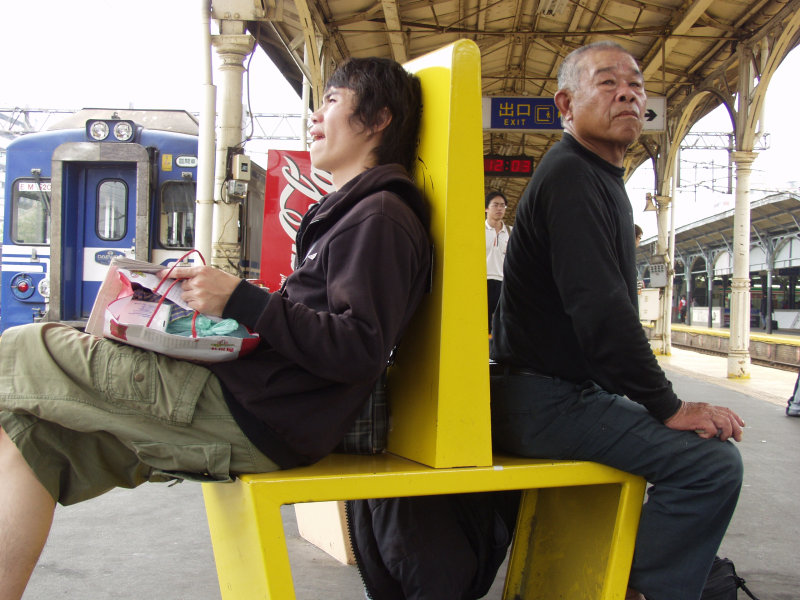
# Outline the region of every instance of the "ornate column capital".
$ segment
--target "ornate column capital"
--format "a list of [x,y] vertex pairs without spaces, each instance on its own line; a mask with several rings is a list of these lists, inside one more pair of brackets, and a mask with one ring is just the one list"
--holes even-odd
[[758,156],[759,152],[749,151],[732,151],[731,156],[732,160],[737,163],[737,167],[743,166],[747,165],[747,166],[751,165]]
[[254,47],[255,39],[251,34],[220,34],[212,36],[212,44],[223,63],[220,67],[227,66],[242,66],[243,59],[251,53]]

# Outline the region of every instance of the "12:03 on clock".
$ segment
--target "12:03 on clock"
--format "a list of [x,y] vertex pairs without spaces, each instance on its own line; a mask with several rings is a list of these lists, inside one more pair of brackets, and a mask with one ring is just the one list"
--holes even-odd
[[522,155],[514,156],[507,156],[490,154],[484,156],[484,173],[488,176],[519,177],[528,177],[532,176],[534,163],[532,157]]

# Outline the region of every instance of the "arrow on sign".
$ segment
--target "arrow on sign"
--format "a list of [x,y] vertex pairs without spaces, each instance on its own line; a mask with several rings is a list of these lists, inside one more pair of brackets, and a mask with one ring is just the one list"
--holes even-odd
[[647,121],[652,121],[657,117],[657,113],[653,110],[648,108],[644,115]]

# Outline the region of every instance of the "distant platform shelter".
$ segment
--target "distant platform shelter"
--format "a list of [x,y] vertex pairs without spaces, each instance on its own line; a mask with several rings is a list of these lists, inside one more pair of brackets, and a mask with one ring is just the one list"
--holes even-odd
[[[764,197],[751,203],[750,253],[751,328],[791,330],[800,330],[800,196],[794,193],[786,192]],[[685,318],[685,323],[713,327],[729,327],[731,282],[733,270],[733,232],[734,210],[730,210],[676,229],[675,236],[675,273],[672,303],[672,322],[682,322],[678,307],[681,297],[685,296],[688,308]],[[637,264],[639,275],[647,287],[650,281],[650,260],[655,250],[656,237],[642,242],[637,252]]]

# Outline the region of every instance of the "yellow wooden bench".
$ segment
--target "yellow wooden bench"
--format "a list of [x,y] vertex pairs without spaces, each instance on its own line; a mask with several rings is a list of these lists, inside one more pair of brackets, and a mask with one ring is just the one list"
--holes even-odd
[[223,600],[263,599],[288,600],[295,598],[280,509],[285,504],[338,500],[524,489],[523,498],[507,573],[505,599],[620,600],[624,598],[644,491],[642,478],[590,462],[535,460],[493,455],[491,445],[484,243],[481,201],[483,194],[480,80],[480,56],[476,44],[463,40],[405,65],[421,79],[423,94],[423,120],[416,177],[432,208],[431,232],[435,246],[434,285],[405,336],[396,362],[389,373],[392,420],[388,453],[377,456],[332,455],[312,466],[271,473],[245,475],[232,484],[204,484],[204,495]]

